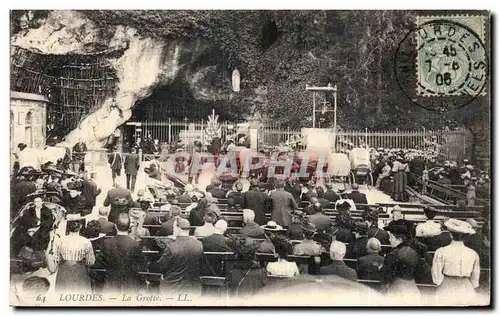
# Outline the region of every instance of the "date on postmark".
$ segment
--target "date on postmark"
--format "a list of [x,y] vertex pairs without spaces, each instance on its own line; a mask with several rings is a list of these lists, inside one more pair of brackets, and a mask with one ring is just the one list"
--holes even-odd
[[[427,17],[420,17],[417,21],[417,29],[415,33],[416,41],[416,72],[417,95],[426,97],[439,96],[461,96],[465,95],[472,96],[485,95],[487,73],[487,56],[482,39],[483,35],[476,32],[483,29],[481,25],[475,28],[451,19],[434,19]],[[471,22],[474,17],[467,17]],[[480,23],[475,23],[476,27]]]

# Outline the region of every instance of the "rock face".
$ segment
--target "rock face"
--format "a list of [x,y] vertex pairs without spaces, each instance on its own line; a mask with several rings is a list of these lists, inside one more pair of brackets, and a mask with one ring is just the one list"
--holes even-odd
[[215,53],[216,49],[205,41],[168,40],[142,36],[136,29],[125,25],[109,26],[105,33],[83,14],[75,11],[53,11],[40,22],[41,26],[34,29],[24,29],[12,37],[12,44],[44,54],[80,54],[91,53],[93,47],[101,47],[104,42],[109,49],[126,48],[122,56],[114,60],[109,60],[115,69],[118,79],[118,83],[115,97],[106,99],[95,111],[83,119],[74,130],[69,133],[59,145],[71,146],[80,139],[86,142],[89,147],[99,148],[107,138],[116,128],[130,119],[133,107],[141,100],[149,96],[156,87],[169,85],[175,80],[181,81],[189,90],[193,99],[208,102],[216,102],[232,100],[237,94],[231,90],[230,75],[221,82],[220,73],[228,70],[221,69],[217,59],[205,60]]

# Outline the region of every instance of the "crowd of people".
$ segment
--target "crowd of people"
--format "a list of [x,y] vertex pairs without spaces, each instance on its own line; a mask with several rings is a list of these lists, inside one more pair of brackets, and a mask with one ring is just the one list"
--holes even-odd
[[[249,189],[245,191],[242,182],[236,181],[228,191],[216,177],[203,191],[188,184],[183,188],[169,187],[160,198],[153,189],[156,200],[149,199],[141,189],[134,199],[130,191],[135,189],[132,178],[127,179],[127,188],[120,186],[116,180],[113,188],[104,194],[95,182],[95,174],[78,173],[53,166],[44,166],[42,171],[23,166],[12,181],[12,212],[13,217],[12,256],[24,260],[25,269],[37,269],[33,258],[40,258],[51,272],[57,272],[56,291],[85,293],[145,291],[154,287],[162,293],[202,293],[201,275],[215,275],[220,262],[206,259],[203,252],[234,252],[238,259],[230,265],[229,281],[231,290],[246,288],[250,292],[257,292],[266,284],[265,278],[279,277],[292,278],[305,274],[319,276],[334,275],[350,280],[373,280],[381,282],[384,293],[412,298],[412,304],[419,298],[418,283],[438,285],[438,293],[449,293],[450,288],[460,288],[462,294],[473,302],[479,279],[480,266],[489,266],[489,239],[488,223],[481,227],[473,218],[463,221],[454,219],[434,220],[437,211],[429,207],[425,209],[426,223],[417,224],[403,218],[400,206],[393,207],[390,223],[382,227],[379,218],[381,209],[369,205],[366,197],[354,183],[350,192],[336,189],[330,182],[323,187],[311,182],[304,184],[290,179],[263,182],[251,177]],[[65,208],[66,231],[59,235],[54,233],[63,221],[54,215],[54,204]],[[311,257],[308,265],[298,264],[290,259],[293,255]],[[141,271],[162,274],[162,281],[150,281]],[[128,155],[122,163],[136,170],[140,164]],[[99,208],[99,218],[91,221],[88,216],[94,208]],[[269,254],[277,259],[270,262],[259,259],[262,254]],[[96,205],[96,196],[106,194],[103,205]],[[224,213],[241,213],[242,221]],[[110,166],[115,165],[117,154],[112,154],[109,161]],[[334,217],[326,214],[326,210],[337,212]],[[220,203],[227,203],[227,211],[220,208]],[[361,218],[354,215],[353,211],[361,211]]]

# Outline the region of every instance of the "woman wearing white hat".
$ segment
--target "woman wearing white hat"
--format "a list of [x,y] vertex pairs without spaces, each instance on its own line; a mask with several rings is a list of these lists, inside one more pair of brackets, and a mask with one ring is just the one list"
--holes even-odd
[[436,293],[436,301],[438,305],[470,305],[477,304],[477,299],[475,289],[479,286],[480,266],[479,255],[473,250],[465,246],[463,242],[464,236],[475,234],[475,231],[469,223],[455,219],[449,219],[444,224],[452,236],[452,241],[450,245],[437,249],[433,258],[432,273],[433,282],[438,286]]

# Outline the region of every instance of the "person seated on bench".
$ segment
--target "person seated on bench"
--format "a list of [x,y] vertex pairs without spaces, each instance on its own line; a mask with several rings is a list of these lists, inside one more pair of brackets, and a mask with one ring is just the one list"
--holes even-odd
[[422,305],[422,297],[414,279],[414,275],[419,261],[419,256],[415,250],[408,246],[403,246],[387,255],[384,261],[384,265],[382,269],[382,282],[388,299],[399,305]]
[[189,297],[195,297],[201,295],[200,265],[203,254],[203,246],[200,241],[189,236],[190,226],[189,221],[183,218],[178,218],[174,226],[174,230],[175,240],[167,244],[161,258],[157,261],[150,264],[149,271],[163,274],[163,279],[160,283],[159,288],[161,295],[174,295],[175,298],[179,293],[187,293]]
[[224,235],[227,229],[227,222],[224,220],[218,220],[214,226],[216,231],[210,235],[203,238],[202,242],[203,246],[203,252],[232,252],[232,247],[228,243],[228,241]]
[[333,204],[335,204],[336,201],[340,199],[340,196],[334,191],[332,183],[327,183],[325,184],[326,188],[326,191],[323,197]]
[[146,270],[146,260],[141,251],[140,242],[133,239],[128,233],[131,221],[128,213],[123,213],[118,216],[116,225],[117,231],[117,235],[111,238],[105,238],[103,245],[102,250],[98,256],[97,260],[106,270],[104,282],[104,291],[112,293],[121,292],[136,292],[145,288],[146,284],[144,279],[138,273]]
[[244,227],[240,230],[240,234],[241,234],[247,237],[262,239],[265,238],[264,231],[264,229],[254,222],[255,218],[255,214],[253,210],[249,209],[244,209],[243,212],[243,217]]
[[376,208],[372,207],[367,210],[363,212],[362,217],[363,221],[366,223],[369,228],[367,233],[368,239],[373,237],[379,240],[381,244],[385,245],[389,245],[389,234],[384,230],[380,228],[378,222],[379,218],[379,214],[383,212],[380,208]]
[[314,224],[307,222],[303,223],[302,227],[304,239],[301,243],[295,245],[293,251],[293,255],[306,256],[321,256],[322,252],[324,252],[323,248],[320,244],[313,240],[314,236],[316,233],[316,228]]
[[190,205],[185,208],[186,212],[190,212],[198,206],[199,200],[198,196],[194,195],[190,197],[191,203]]
[[427,219],[426,222],[418,224],[416,228],[416,237],[419,238],[419,237],[424,238],[433,237],[441,234],[441,224],[433,220],[437,213],[437,211],[434,207],[426,206],[424,209],[424,213]]
[[464,238],[464,245],[472,249],[478,253],[481,262],[481,266],[489,267],[490,247],[489,243],[484,235],[483,230],[479,225],[476,220],[470,218],[466,221],[477,233],[470,235],[466,235]]
[[322,186],[317,186],[316,189],[317,197],[318,201],[321,205],[322,208],[326,208],[329,206],[330,202],[329,200],[325,198],[325,191]]
[[331,225],[331,221],[330,216],[323,214],[323,208],[319,201],[318,203],[317,203],[313,205],[314,214],[308,216],[308,221],[313,224],[318,232],[327,232]]
[[177,199],[179,203],[181,203],[190,204],[192,201],[191,196],[188,194],[194,189],[193,186],[191,184],[187,184],[184,189],[185,191],[183,194],[178,196]]
[[366,251],[367,255],[359,258],[357,262],[356,269],[358,279],[371,280],[376,280],[380,281],[381,279],[380,271],[383,265],[384,261],[384,257],[380,255],[381,249],[381,245],[380,241],[376,238],[369,238],[366,244]]
[[330,251],[330,257],[332,260],[331,264],[320,268],[320,275],[336,275],[344,278],[350,280],[355,281],[357,280],[356,271],[345,264],[343,260],[346,252],[346,248],[345,244],[339,241],[333,241],[330,246],[329,253]]
[[214,197],[213,196],[211,192],[213,188],[213,184],[212,186],[211,184],[207,186],[205,192],[205,197],[207,201],[209,204],[214,203],[218,203],[218,199]]
[[392,208],[392,218],[391,222],[388,223],[388,227],[393,226],[391,225],[401,226],[405,226],[409,229],[408,232],[411,236],[415,236],[415,226],[413,222],[404,219],[402,213],[402,208],[398,205],[397,205]]
[[275,235],[272,241],[276,251],[278,255],[278,261],[274,262],[269,262],[266,267],[267,275],[273,276],[284,277],[290,277],[299,276],[300,274],[298,267],[296,263],[287,261],[286,258],[292,251],[292,246],[289,242],[284,236],[280,235]]
[[241,202],[243,187],[243,183],[240,181],[236,181],[234,184],[232,189],[226,194],[226,197],[229,201],[229,198],[232,198],[235,202],[235,204],[240,204]]
[[257,252],[262,253],[269,253],[273,254],[277,252],[276,251],[273,241],[279,235],[283,236],[287,231],[286,229],[285,229],[280,225],[273,221],[269,221],[266,225],[262,226],[265,232],[265,240],[260,243]]
[[315,214],[314,205],[319,203],[319,201],[317,197],[311,197],[309,201],[309,204],[303,208],[303,212],[307,215],[311,215]]
[[[345,200],[341,200],[337,202],[336,209],[338,210],[338,214],[336,216],[335,221],[335,225],[341,227],[352,230],[354,227],[354,221],[352,217],[351,218],[350,209],[351,205]],[[339,203],[341,201],[344,201],[341,203]]]
[[[357,259],[365,255],[366,255],[366,247],[368,239],[367,235],[368,227],[365,222],[356,222],[353,231],[354,236],[354,240],[347,245],[346,253],[345,258],[348,259]],[[354,268],[356,267],[356,263],[349,261],[347,264],[349,267]]]
[[217,232],[217,230],[214,226],[215,221],[216,223],[217,218],[217,214],[212,207],[209,207],[206,212],[205,216],[204,217],[204,222],[203,226],[199,226],[195,228],[194,235],[197,237],[205,237]]
[[222,199],[226,197],[226,191],[223,190],[221,181],[215,178],[213,180],[212,178],[211,185],[214,187],[210,190],[210,194],[211,192],[213,198],[220,199]]
[[353,183],[351,187],[352,189],[351,193],[347,194],[347,199],[351,199],[356,204],[368,204],[366,194],[359,192],[359,186],[357,183]]
[[174,231],[174,229],[173,229],[175,221],[179,218],[181,211],[180,207],[176,205],[172,205],[170,209],[170,213],[171,215],[170,219],[165,222],[162,223],[160,228],[157,233],[156,236],[172,236]]
[[117,234],[116,230],[115,223],[108,221],[109,209],[105,207],[100,207],[99,210],[99,216],[98,221],[100,225],[100,233],[104,233],[108,236],[113,236]]
[[[228,199],[227,197],[227,205],[228,207],[227,212],[240,212],[240,211],[236,205],[236,202],[234,198],[233,197],[229,197]],[[230,221],[231,225],[229,226],[240,226],[238,221]]]

